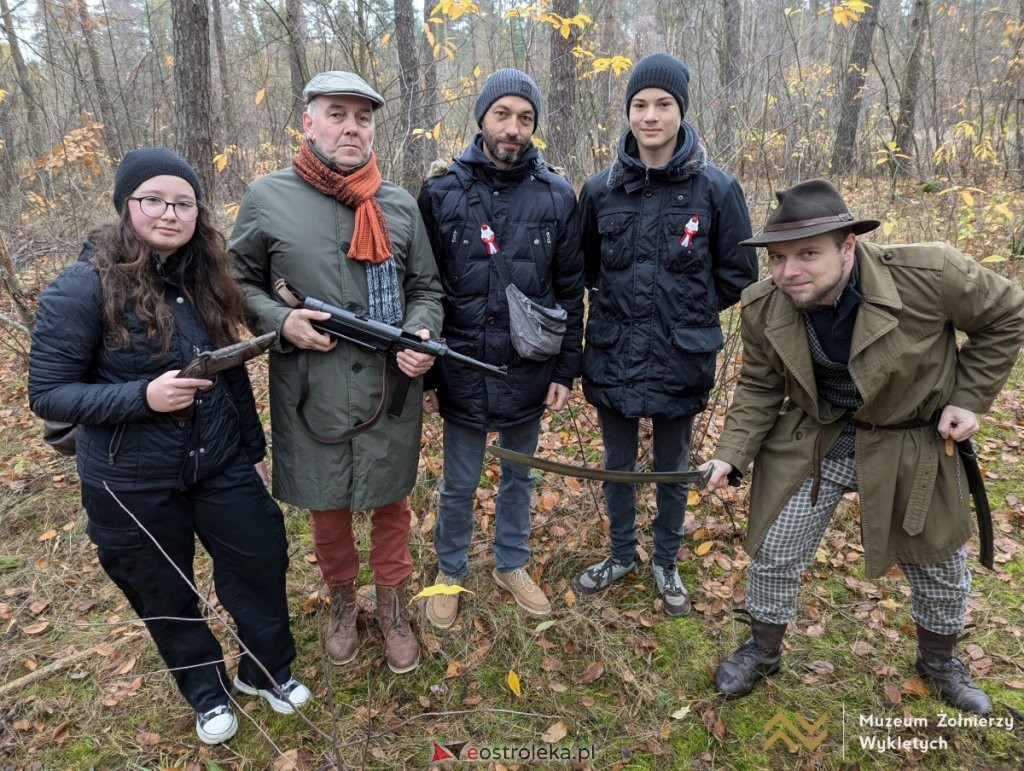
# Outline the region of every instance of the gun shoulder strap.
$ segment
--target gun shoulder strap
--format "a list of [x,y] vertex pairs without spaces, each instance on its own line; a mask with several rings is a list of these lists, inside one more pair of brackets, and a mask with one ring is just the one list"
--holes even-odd
[[338,445],[349,441],[372,428],[382,416],[392,390],[392,378],[391,367],[387,361],[383,368],[381,398],[374,412],[368,420],[357,424],[335,436],[328,436],[317,431],[310,423],[305,413],[304,409],[309,396],[309,375],[308,352],[301,349],[297,354],[298,358],[299,396],[296,406],[297,415],[304,429],[312,438],[321,443],[331,445]]

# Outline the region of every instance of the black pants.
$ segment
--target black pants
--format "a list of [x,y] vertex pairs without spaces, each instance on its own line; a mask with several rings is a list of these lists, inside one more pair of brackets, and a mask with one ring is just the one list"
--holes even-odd
[[[241,641],[278,683],[287,681],[295,650],[289,624],[285,580],[288,558],[282,511],[264,488],[252,466],[242,456],[220,474],[191,484],[187,489],[138,492],[115,491],[115,495],[157,541],[184,576],[192,583],[196,534],[212,558],[215,587],[220,602],[234,619]],[[227,681],[221,647],[199,610],[199,599],[154,543],[103,487],[82,486],[82,501],[89,518],[88,535],[97,546],[100,564],[142,618],[186,701],[200,713],[226,702]],[[241,656],[237,675],[244,681],[262,689],[270,685],[265,675],[249,656]]]

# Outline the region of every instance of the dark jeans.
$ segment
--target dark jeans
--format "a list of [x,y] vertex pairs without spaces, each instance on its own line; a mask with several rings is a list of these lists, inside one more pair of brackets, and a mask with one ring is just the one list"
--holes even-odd
[[[682,538],[688,487],[687,483],[657,484],[656,497],[657,512],[653,524],[654,549],[652,563],[659,566],[674,566]],[[636,484],[604,482],[603,488],[609,519],[612,555],[621,564],[635,560],[637,540],[635,525],[636,505]],[[687,469],[693,421],[693,417],[671,418],[653,416],[653,471],[678,471]],[[639,419],[626,417],[615,411],[598,407],[598,413],[605,449],[605,469],[635,471],[638,442]]]
[[[97,547],[100,564],[124,594],[145,624],[186,701],[200,713],[227,702],[226,690],[228,686],[221,647],[199,609],[198,598],[186,582],[194,583],[193,568],[196,535],[212,557],[215,588],[221,604],[234,619],[240,640],[279,683],[287,680],[295,649],[289,625],[285,578],[288,563],[287,544],[281,510],[263,487],[253,467],[241,455],[233,465],[216,476],[196,482],[185,490],[115,491],[116,497],[157,541],[166,556],[103,487],[82,486],[82,500],[89,519],[88,534]],[[243,655],[238,666],[239,679],[263,689],[270,686],[265,675],[250,657]]]

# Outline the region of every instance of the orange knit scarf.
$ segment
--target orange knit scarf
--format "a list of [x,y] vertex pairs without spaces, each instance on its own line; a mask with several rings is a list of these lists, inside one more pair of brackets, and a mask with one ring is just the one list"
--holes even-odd
[[386,220],[379,203],[374,197],[383,181],[376,163],[376,156],[372,151],[367,163],[347,175],[326,166],[311,150],[307,140],[303,140],[298,154],[293,157],[292,164],[296,173],[321,193],[332,197],[355,211],[355,220],[352,240],[348,254],[349,258],[379,264],[392,256],[392,245]]

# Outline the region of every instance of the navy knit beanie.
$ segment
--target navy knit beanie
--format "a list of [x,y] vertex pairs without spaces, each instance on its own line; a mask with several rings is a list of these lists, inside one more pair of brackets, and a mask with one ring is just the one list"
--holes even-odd
[[127,197],[143,182],[155,176],[170,175],[184,179],[193,188],[197,201],[202,199],[203,193],[199,179],[192,166],[180,156],[166,148],[160,147],[136,149],[125,154],[116,170],[112,200],[118,214],[122,213]]
[[491,105],[501,97],[509,95],[519,96],[530,102],[534,109],[535,117],[535,128],[539,124],[542,105],[541,94],[534,80],[527,74],[519,70],[511,68],[505,68],[491,74],[487,79],[475,103],[474,113],[478,126],[482,126],[483,117]]
[[627,85],[625,105],[628,117],[631,102],[636,93],[646,88],[659,88],[671,94],[678,103],[682,117],[688,112],[689,98],[688,88],[689,82],[689,71],[682,61],[664,51],[645,56],[634,66]]

